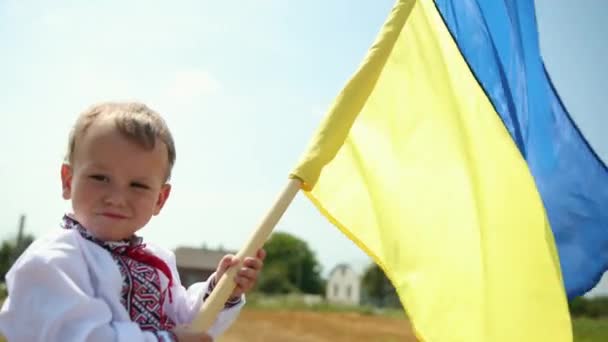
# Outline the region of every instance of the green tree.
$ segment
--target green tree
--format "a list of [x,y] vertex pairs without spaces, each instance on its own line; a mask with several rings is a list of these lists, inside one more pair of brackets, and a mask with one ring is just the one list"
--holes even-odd
[[17,239],[13,239],[2,241],[0,248],[0,282],[4,282],[6,274],[12,265],[28,246],[34,241],[34,237],[30,235],[26,235]]
[[3,282],[5,281],[5,276],[7,272],[10,268],[12,264],[11,258],[12,260],[13,246],[7,241],[3,241],[0,247],[0,281]]
[[300,291],[291,283],[286,275],[287,273],[285,269],[284,265],[276,263],[273,264],[265,267],[262,273],[259,287],[260,291],[265,293],[276,294],[285,294]]
[[375,264],[371,264],[365,271],[363,276],[362,283],[363,301],[376,306],[383,307],[402,307],[395,289],[390,281],[379,266]]
[[324,290],[324,283],[321,277],[321,267],[315,255],[304,241],[290,234],[282,232],[277,232],[273,234],[264,247],[267,253],[264,269],[261,274],[258,288],[261,292],[270,293],[278,293],[299,292],[313,294],[322,294]]
[[570,300],[569,305],[570,312],[572,316],[577,317],[604,318],[608,316],[608,297],[597,297],[589,298],[581,297],[577,297]]

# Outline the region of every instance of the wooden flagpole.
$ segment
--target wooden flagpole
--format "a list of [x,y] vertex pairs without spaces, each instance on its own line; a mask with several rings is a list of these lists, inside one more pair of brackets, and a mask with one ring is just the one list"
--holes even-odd
[[[253,257],[256,253],[258,249],[262,248],[268,238],[281,217],[291,203],[300,188],[301,180],[293,178],[287,184],[276,200],[272,208],[266,214],[250,238],[239,252],[237,256],[242,263],[245,257]],[[198,331],[208,331],[225,304],[236,285],[234,278],[241,265],[230,267],[220,279],[213,291],[203,304],[199,313],[191,325],[191,329]]]

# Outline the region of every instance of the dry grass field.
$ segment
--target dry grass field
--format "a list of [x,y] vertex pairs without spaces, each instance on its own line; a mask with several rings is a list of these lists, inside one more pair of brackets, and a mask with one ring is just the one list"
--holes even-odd
[[417,342],[406,319],[341,312],[289,311],[254,309],[244,309],[235,324],[220,338],[219,342],[307,342],[320,342],[324,341],[341,342],[368,342],[372,341],[385,342]]

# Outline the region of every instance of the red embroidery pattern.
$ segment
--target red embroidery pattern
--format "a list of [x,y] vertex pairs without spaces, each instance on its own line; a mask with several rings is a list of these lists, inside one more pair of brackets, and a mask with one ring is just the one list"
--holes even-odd
[[[66,229],[76,229],[84,238],[97,244],[110,252],[117,264],[122,277],[121,300],[132,321],[138,324],[142,330],[157,332],[168,331],[175,327],[175,323],[166,315],[163,308],[167,292],[171,301],[170,287],[172,283],[172,276],[168,267],[161,259],[144,250],[145,245],[142,243],[142,239],[136,236],[128,240],[107,242],[96,239],[86,229],[70,216],[64,215],[62,226]],[[163,291],[159,271],[168,278],[168,286]]]
[[155,268],[125,256],[117,254],[112,254],[118,265],[123,279],[122,295],[121,302],[125,307],[130,316],[132,321],[138,323],[142,330],[154,331],[157,330],[169,330],[175,327],[175,323],[166,315],[163,309],[163,305],[166,297],[166,290],[162,292],[159,273]]

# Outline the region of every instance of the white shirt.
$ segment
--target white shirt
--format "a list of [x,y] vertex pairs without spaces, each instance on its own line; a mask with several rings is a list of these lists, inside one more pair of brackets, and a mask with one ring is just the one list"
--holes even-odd
[[[97,341],[158,341],[153,333],[141,330],[137,324],[131,321],[128,313],[121,302],[122,279],[118,266],[108,251],[96,244],[82,237],[78,231],[62,229],[54,234],[35,241],[15,263],[5,277],[9,295],[0,312],[0,332],[10,341],[38,341],[42,342]],[[203,297],[208,288],[208,282],[195,283],[186,290],[181,284],[177,270],[174,253],[148,244],[147,249],[166,262],[173,274],[172,302],[165,301],[164,311],[177,325],[188,324],[194,320],[203,302]],[[221,334],[233,323],[245,302],[244,297],[240,304],[222,311],[208,333],[215,338]],[[160,276],[163,288],[167,286],[166,278]]]

